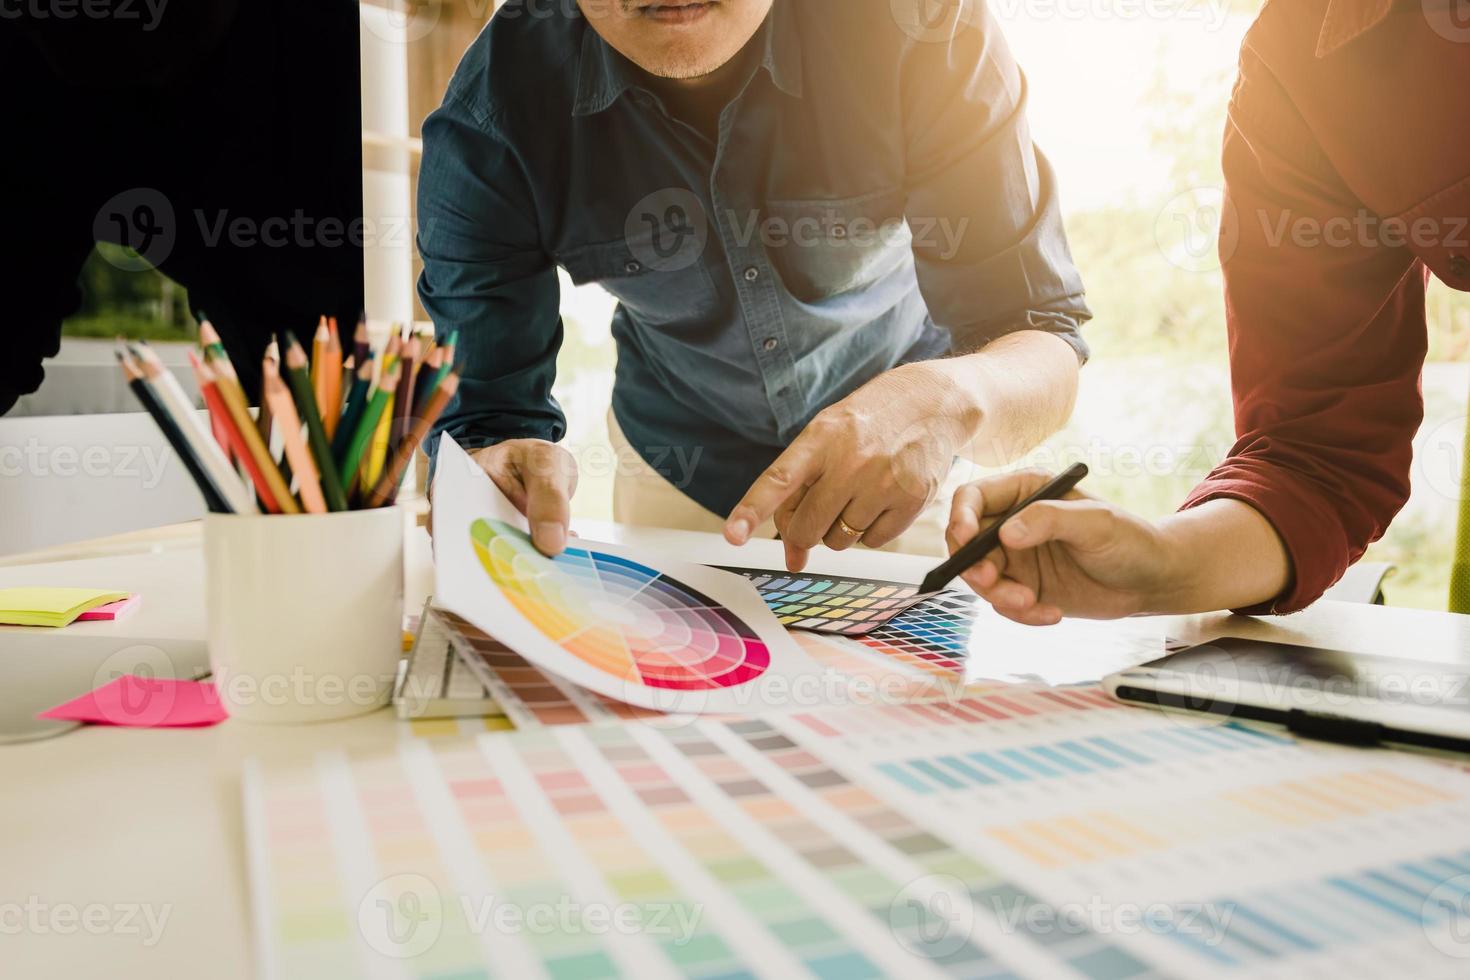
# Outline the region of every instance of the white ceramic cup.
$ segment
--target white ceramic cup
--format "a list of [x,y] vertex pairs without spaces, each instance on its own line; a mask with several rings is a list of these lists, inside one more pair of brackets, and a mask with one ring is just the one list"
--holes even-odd
[[216,686],[230,717],[253,722],[292,723],[334,720],[372,711],[388,702],[402,647],[404,516],[399,508],[388,508],[317,515],[206,515],[204,536],[208,652]]

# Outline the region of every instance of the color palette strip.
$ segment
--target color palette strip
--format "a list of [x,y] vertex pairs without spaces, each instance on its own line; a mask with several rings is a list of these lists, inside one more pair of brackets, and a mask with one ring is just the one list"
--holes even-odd
[[463,647],[470,651],[466,661],[493,695],[504,714],[516,729],[534,728],[546,725],[577,725],[619,720],[655,719],[665,717],[662,713],[637,707],[599,695],[541,670],[494,638],[452,613],[434,609],[432,615],[440,617],[450,630],[463,639]]
[[656,760],[642,740],[628,729],[599,729],[588,731],[588,738],[634,794],[669,843],[679,846],[707,880],[723,890],[740,915],[779,945],[779,962],[823,976],[877,977],[882,975],[872,960],[861,952],[829,911],[808,902],[768,856],[759,854],[719,819],[716,811],[689,794],[697,780],[681,779],[669,770],[667,761]]
[[[982,953],[971,943],[957,943],[952,918],[946,921],[939,912],[955,913],[929,895],[904,894],[921,882],[958,881],[975,909],[1005,909],[1017,935],[1088,977],[1132,977],[1152,972],[1143,961],[1085,928],[1069,929],[1059,935],[1055,927],[1057,910],[918,824],[761,719],[726,723],[724,727],[743,742],[745,750],[765,762],[768,783],[752,770],[741,774],[739,801],[749,816],[761,819],[783,840],[802,842],[797,848],[804,858],[842,884],[848,874],[876,875],[856,849],[871,850],[879,841],[914,866],[923,877],[914,879],[906,866],[901,876],[911,884],[895,892],[896,880],[884,880],[875,891],[877,902],[868,904],[869,911],[889,927],[905,947],[917,955],[969,963],[976,973],[986,972]],[[712,767],[714,739],[701,740],[696,732],[674,737],[682,750]],[[783,801],[780,808],[766,799],[780,792],[810,792],[817,802],[803,813]],[[858,839],[838,840],[833,828],[846,825],[858,832]],[[895,903],[895,894],[910,899]],[[779,815],[784,821],[770,825]]]
[[[251,767],[245,785],[263,974],[270,977],[543,975],[564,980],[609,976],[733,977],[761,974],[830,977],[932,976],[997,977],[1041,973],[1064,963],[1088,977],[1150,976],[1146,964],[1093,934],[1006,931],[971,921],[1002,900],[1029,909],[1041,904],[950,842],[943,841],[763,723],[705,723],[668,733],[642,725],[567,727],[449,742],[406,741],[392,756],[325,756],[314,769]],[[956,929],[950,892],[932,892],[947,881],[959,881],[968,919]]]
[[962,675],[950,672],[934,671],[901,658],[888,656],[872,649],[857,640],[809,632],[795,632],[792,636],[806,654],[831,674],[843,678],[843,683],[831,691],[830,703],[835,706],[944,699],[948,700],[963,696],[967,690],[984,690],[1008,685],[983,680],[968,688]]
[[[1061,817],[1034,819],[984,828],[984,833],[1043,868],[1075,868],[1083,864],[1155,854],[1166,848],[1205,846],[1229,837],[1256,835],[1277,837],[1298,827],[1317,827],[1360,817],[1449,802],[1455,797],[1416,780],[1377,767],[1253,785],[1249,789],[1201,797],[1166,808],[1143,805],[1085,811]],[[1109,749],[1125,756],[1133,753],[1113,738],[1088,739],[1099,759]],[[1009,764],[980,753],[968,753],[978,775],[994,774],[982,761],[1001,768]],[[1019,763],[1011,775],[1025,777]],[[904,779],[914,779],[911,771],[899,773]],[[1132,764],[1148,764],[1142,756]]]
[[905,788],[923,795],[1042,780],[1058,780],[1222,752],[1236,752],[1290,744],[1292,740],[1230,724],[1212,728],[1170,728],[1107,736],[1085,736],[1052,743],[908,759],[880,764],[879,769]]
[[[1173,915],[1164,933],[1206,960],[1225,967],[1278,967],[1285,970],[1315,955],[1338,953],[1358,955],[1357,947],[1400,940],[1406,971],[1437,976],[1426,959],[1437,957],[1446,977],[1456,973],[1454,965],[1470,957],[1470,941],[1465,930],[1470,908],[1470,850],[1459,849],[1442,855],[1332,875],[1317,880],[1215,899],[1205,905],[1221,912],[1216,921],[1203,923],[1184,915]],[[1406,965],[1418,961],[1418,969]]]
[[919,593],[915,586],[899,582],[811,574],[803,575],[744,568],[725,568],[749,579],[782,624],[788,628],[851,636],[856,636],[871,632],[936,593]]
[[915,607],[878,630],[857,639],[873,650],[895,660],[942,677],[963,676],[977,609],[978,597],[964,593],[942,593]]
[[936,729],[988,725],[998,722],[1022,722],[1055,714],[1126,710],[1095,686],[1052,690],[1006,686],[1003,693],[970,693],[955,699],[922,703],[880,705],[861,712],[826,709],[814,712],[794,713],[790,718],[812,734],[825,738],[835,738],[922,734]]
[[[1437,975],[1460,962],[1470,878],[1463,826],[1470,815],[1470,779],[1455,767],[1409,756],[1309,745],[1228,725],[1209,729],[1158,713],[1118,707],[1094,690],[1024,689],[921,705],[860,707],[750,720],[703,720],[672,730],[645,724],[563,725],[465,740],[404,740],[393,755],[328,754],[308,768],[249,768],[245,796],[254,906],[265,976],[553,976],[912,976],[1193,975],[1224,966],[1294,975]],[[882,768],[904,765],[902,780]]]

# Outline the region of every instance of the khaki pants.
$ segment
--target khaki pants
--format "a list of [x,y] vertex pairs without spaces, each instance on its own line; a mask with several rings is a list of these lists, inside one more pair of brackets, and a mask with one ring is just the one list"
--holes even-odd
[[[607,420],[610,443],[617,460],[613,497],[614,520],[620,523],[722,534],[727,517],[715,514],[693,500],[648,465],[626,439],[613,413],[609,410]],[[946,488],[919,516],[909,529],[879,550],[940,557],[947,554],[944,539],[952,490],[947,480]],[[775,538],[777,529],[768,521],[755,531],[755,537]]]

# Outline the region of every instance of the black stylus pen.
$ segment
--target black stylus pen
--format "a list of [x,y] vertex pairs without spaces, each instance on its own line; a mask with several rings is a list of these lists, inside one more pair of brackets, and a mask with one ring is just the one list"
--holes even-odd
[[1031,495],[1014,506],[948,559],[928,573],[919,587],[919,593],[937,592],[942,589],[955,577],[981,560],[998,546],[1000,531],[1003,525],[1033,503],[1062,498],[1088,475],[1088,467],[1082,463],[1076,463]]

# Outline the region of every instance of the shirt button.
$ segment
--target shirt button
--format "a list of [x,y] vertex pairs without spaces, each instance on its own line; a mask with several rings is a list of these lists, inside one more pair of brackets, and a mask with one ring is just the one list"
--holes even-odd
[[629,274],[635,274],[641,271],[642,267],[638,261],[630,260],[625,265],[625,272]]
[[754,266],[749,266],[744,271],[744,277],[747,282],[755,282],[760,276],[760,270]]
[[848,227],[844,224],[837,224],[832,227],[831,232],[833,238],[839,240],[846,239],[848,234]]
[[1453,275],[1459,278],[1470,278],[1470,259],[1463,255],[1456,254],[1450,257],[1450,269]]
[[764,350],[768,352],[774,351],[779,345],[778,338],[770,337],[764,340],[762,345]]

